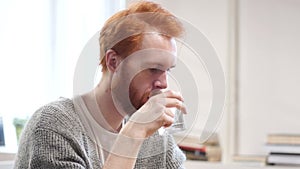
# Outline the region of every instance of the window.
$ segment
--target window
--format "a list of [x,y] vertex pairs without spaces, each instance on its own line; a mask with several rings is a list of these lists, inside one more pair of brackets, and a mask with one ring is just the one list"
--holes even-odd
[[11,133],[16,133],[17,126],[22,125],[23,121],[27,119],[41,106],[60,97],[72,97],[72,88],[73,74],[77,59],[86,42],[101,28],[104,21],[111,15],[125,6],[125,0],[66,0],[62,1],[54,0],[14,0],[10,1],[0,1],[0,21],[1,25],[0,30],[0,71],[1,83],[0,87],[1,99],[0,119],[2,119],[5,142],[4,146],[0,146],[0,151],[12,152],[16,152],[17,148],[17,135]]

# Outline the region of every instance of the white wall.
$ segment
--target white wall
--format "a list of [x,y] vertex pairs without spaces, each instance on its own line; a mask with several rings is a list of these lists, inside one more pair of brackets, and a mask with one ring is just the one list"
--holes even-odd
[[227,49],[228,33],[228,12],[227,7],[228,9],[228,4],[227,0],[184,0],[186,1],[180,0],[155,0],[158,2],[177,16],[182,18],[188,21],[200,30],[211,42],[215,48],[222,62],[224,67],[226,66]]
[[244,154],[266,154],[264,146],[266,139],[268,133],[280,133],[284,132],[291,133],[300,133],[300,107],[299,103],[300,99],[300,70],[299,66],[300,62],[300,1],[296,0],[241,0],[240,7],[240,97],[239,138],[239,153]]

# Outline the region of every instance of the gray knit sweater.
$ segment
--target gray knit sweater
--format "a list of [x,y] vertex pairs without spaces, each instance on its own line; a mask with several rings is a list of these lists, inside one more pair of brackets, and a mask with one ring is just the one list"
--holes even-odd
[[[75,110],[74,105],[72,100],[64,98],[44,106],[35,112],[27,124],[23,132],[20,140],[18,152],[14,168],[17,169],[25,168],[44,169],[64,168],[87,169],[98,169],[102,168],[104,162],[99,152],[99,148],[91,138],[87,135],[79,114]],[[182,169],[185,158],[183,154],[175,143],[173,137],[167,134],[160,136],[157,133],[145,140],[142,146],[135,165],[135,168],[142,169],[160,169],[165,168],[170,169],[177,168]],[[145,156],[145,154],[155,154],[150,156]],[[158,149],[161,153],[156,153]],[[123,169],[121,165],[119,169]]]

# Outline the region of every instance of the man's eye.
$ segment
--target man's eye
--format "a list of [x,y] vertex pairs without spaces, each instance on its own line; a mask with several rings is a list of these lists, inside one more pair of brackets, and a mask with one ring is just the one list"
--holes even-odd
[[161,71],[160,69],[156,68],[151,68],[149,69],[151,73],[157,73]]

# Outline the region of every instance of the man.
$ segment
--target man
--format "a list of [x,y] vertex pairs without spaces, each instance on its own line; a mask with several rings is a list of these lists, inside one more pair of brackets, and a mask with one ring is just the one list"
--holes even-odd
[[183,34],[183,28],[180,22],[170,13],[154,2],[141,1],[114,15],[106,22],[100,33],[100,57],[103,75],[98,85],[91,91],[85,94],[76,96],[71,100],[63,98],[58,101],[49,104],[39,109],[31,118],[23,132],[16,161],[15,168],[81,168],[123,169],[140,168],[183,168],[184,156],[175,143],[171,135],[167,133],[159,134],[158,130],[163,127],[168,127],[172,125],[174,116],[170,109],[175,107],[186,113],[182,97],[179,93],[169,90],[165,90],[167,86],[167,71],[175,66],[177,49],[175,39]]

